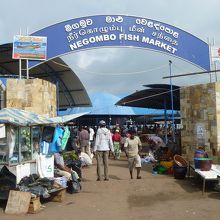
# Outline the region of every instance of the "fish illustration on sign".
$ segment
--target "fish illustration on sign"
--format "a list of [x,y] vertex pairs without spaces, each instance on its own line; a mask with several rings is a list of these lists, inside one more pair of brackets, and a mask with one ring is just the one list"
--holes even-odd
[[30,45],[17,45],[17,48],[28,49],[36,49],[41,47],[41,45],[39,44],[34,43]]

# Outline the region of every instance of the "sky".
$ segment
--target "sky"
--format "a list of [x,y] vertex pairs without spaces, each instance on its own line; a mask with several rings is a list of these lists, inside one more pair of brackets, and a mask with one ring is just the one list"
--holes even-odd
[[[166,23],[177,27],[194,35],[204,41],[214,43],[220,47],[220,30],[219,26],[220,16],[219,10],[220,6],[219,0],[156,0],[152,1],[146,0],[82,0],[78,1],[74,0],[40,0],[36,1],[30,0],[9,0],[5,1],[1,0],[0,27],[0,44],[8,43],[13,41],[13,36],[20,33],[24,34],[33,32],[56,23],[75,18],[92,15],[115,14],[129,15],[148,18]],[[128,95],[138,90],[144,89],[143,85],[159,83],[170,83],[170,79],[163,79],[163,77],[169,75],[169,60],[173,60],[171,70],[173,75],[201,71],[201,69],[174,57],[149,50],[145,50],[130,48],[103,48],[78,52],[63,56],[62,59],[72,68],[84,85],[88,94],[100,92],[105,92],[120,96]],[[215,75],[204,74],[199,75],[175,78],[172,79],[172,83],[176,85],[183,86],[212,82],[216,80]]]

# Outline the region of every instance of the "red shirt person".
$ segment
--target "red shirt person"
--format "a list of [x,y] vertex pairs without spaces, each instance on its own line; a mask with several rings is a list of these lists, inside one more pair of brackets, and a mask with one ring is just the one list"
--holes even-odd
[[119,132],[119,130],[116,130],[112,137],[113,142],[120,142],[122,137],[121,136]]
[[120,142],[122,138],[120,134],[118,129],[116,129],[114,134],[113,134],[112,138],[114,149],[114,157],[115,159],[119,159],[120,157],[121,151],[120,146]]

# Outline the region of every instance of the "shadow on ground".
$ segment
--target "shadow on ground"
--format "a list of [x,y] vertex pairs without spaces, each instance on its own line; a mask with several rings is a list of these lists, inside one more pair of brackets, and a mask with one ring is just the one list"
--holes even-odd
[[122,179],[115,175],[109,175],[110,180],[111,179],[118,180],[122,180]]
[[[183,195],[182,194],[166,192],[162,192],[158,193],[159,192],[149,195],[133,195],[129,196],[127,201],[130,208],[140,207],[144,207],[155,206],[164,202],[173,201],[178,201],[183,200],[185,199]],[[192,198],[193,200],[193,196],[191,196]]]
[[208,195],[209,198],[215,199],[220,201],[220,190],[219,192],[215,191],[217,192],[213,192]]
[[115,164],[111,164],[109,165],[119,167],[126,168],[128,169],[128,165],[124,163],[116,163]]
[[[175,182],[181,186],[184,190],[190,193],[199,192],[202,194],[203,184],[203,179],[199,176],[196,175],[192,177],[187,177],[184,179],[175,179]],[[217,183],[218,185],[218,181],[212,180],[210,181],[206,181],[205,190],[205,192],[214,192],[214,190],[216,186]]]

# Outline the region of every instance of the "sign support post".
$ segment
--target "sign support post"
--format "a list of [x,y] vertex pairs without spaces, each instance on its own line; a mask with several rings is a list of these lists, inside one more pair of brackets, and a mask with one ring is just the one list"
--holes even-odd
[[174,118],[174,114],[173,99],[173,92],[172,79],[171,74],[172,76],[172,67],[171,69],[172,62],[173,61],[169,60],[169,64],[170,76],[170,87],[171,103],[172,119],[172,140],[174,144],[175,140],[175,131]]
[[19,79],[21,79],[22,75],[22,61],[23,60],[19,59]]
[[27,58],[26,63],[26,78],[29,79],[29,60]]

